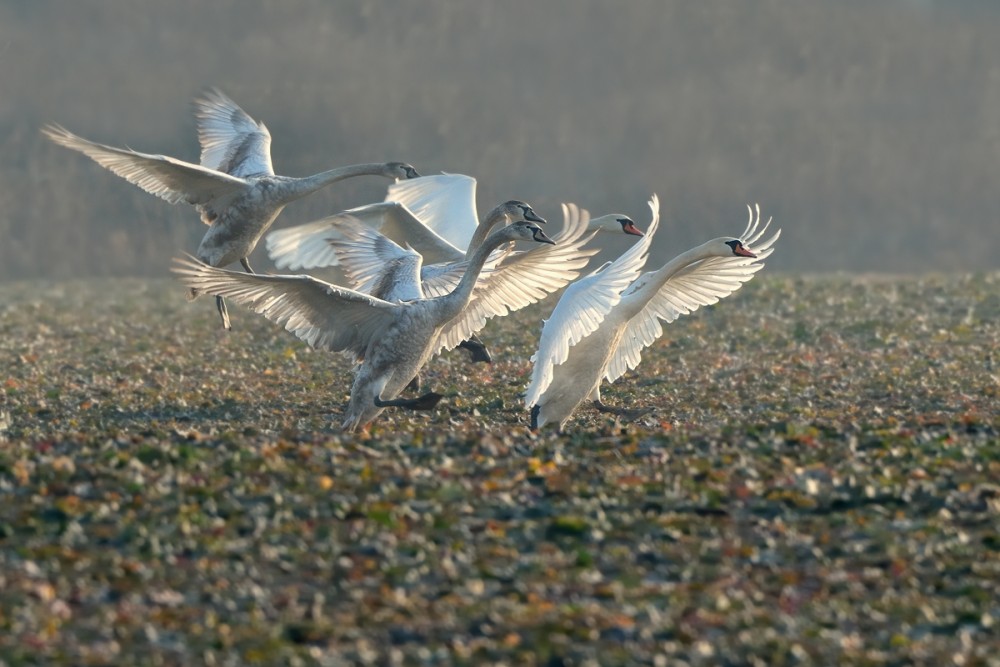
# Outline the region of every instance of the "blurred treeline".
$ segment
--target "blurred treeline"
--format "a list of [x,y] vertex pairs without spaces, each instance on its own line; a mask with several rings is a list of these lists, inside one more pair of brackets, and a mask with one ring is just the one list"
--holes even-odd
[[[190,99],[207,86],[219,86],[273,132],[272,156],[278,174],[303,175],[354,162],[408,160],[424,173],[461,172],[478,177],[480,209],[512,197],[527,199],[542,214],[558,222],[560,201],[574,201],[597,214],[621,210],[647,225],[645,201],[654,190],[662,197],[664,219],[653,257],[658,261],[712,236],[741,232],[747,203],[758,200],[786,234],[770,265],[794,271],[944,271],[997,268],[1000,137],[1000,2],[871,0],[500,0],[342,1],[214,0],[65,2],[3,0],[0,11],[0,279],[165,273],[171,256],[195,249],[204,229],[191,207],[171,206],[144,193],[81,156],[50,144],[37,131],[43,122],[57,122],[89,139],[198,161]],[[367,177],[341,183],[287,208],[277,225],[290,225],[383,197],[385,181]],[[613,253],[626,247],[628,239],[608,239]],[[269,267],[258,249],[254,266]]]

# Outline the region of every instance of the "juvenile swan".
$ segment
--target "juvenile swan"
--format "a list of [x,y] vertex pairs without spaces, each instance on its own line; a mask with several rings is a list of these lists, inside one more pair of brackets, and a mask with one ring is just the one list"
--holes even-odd
[[[201,164],[197,165],[167,156],[142,153],[89,141],[73,134],[59,125],[43,126],[42,133],[59,145],[81,152],[112,172],[148,192],[173,204],[192,203],[209,229],[202,240],[196,254],[201,261],[218,268],[239,261],[248,273],[253,272],[247,259],[260,239],[287,204],[340,180],[360,175],[380,175],[392,179],[414,178],[419,176],[412,166],[401,162],[359,164],[336,168],[303,178],[274,175],[270,154],[271,135],[263,123],[256,122],[234,102],[220,91],[212,89],[194,101],[201,152]],[[218,296],[217,305],[225,329],[231,328],[224,300]]]
[[531,412],[531,425],[534,430],[554,421],[562,429],[576,408],[586,399],[590,399],[599,410],[621,413],[629,412],[608,407],[601,401],[600,386],[603,381],[613,382],[640,362],[642,351],[662,335],[661,320],[668,323],[704,305],[712,304],[737,290],[763,267],[762,260],[770,255],[780,230],[756,247],[756,253],[750,249],[767,230],[770,220],[758,231],[761,211],[751,209],[749,223],[740,238],[719,237],[683,253],[659,269],[639,276],[658,222],[659,199],[654,195],[649,204],[655,216],[645,238],[617,259],[572,284],[564,293],[543,329],[525,401]]
[[415,409],[432,409],[442,396],[432,392],[415,399],[396,398],[434,353],[440,332],[465,309],[470,300],[480,272],[492,251],[504,243],[520,240],[553,243],[535,223],[519,222],[492,233],[469,260],[469,265],[455,289],[444,296],[394,303],[306,276],[245,274],[178,259],[174,270],[187,286],[216,295],[229,297],[283,326],[312,347],[345,352],[359,362],[343,426],[348,432],[367,426],[386,407],[394,406]]

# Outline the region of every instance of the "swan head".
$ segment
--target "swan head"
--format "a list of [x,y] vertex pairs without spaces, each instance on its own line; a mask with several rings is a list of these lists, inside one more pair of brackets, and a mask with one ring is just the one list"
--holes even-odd
[[588,224],[588,228],[606,232],[623,233],[627,235],[644,236],[644,233],[637,227],[632,219],[623,214],[611,214],[599,217],[592,218]]
[[544,224],[548,222],[536,213],[530,205],[523,201],[519,200],[510,200],[501,204],[489,214],[488,218],[494,218],[494,216],[504,216],[508,222],[527,221]]
[[396,180],[402,180],[418,178],[420,175],[411,164],[403,162],[387,162],[384,166],[384,175],[389,178]]
[[[732,256],[752,258],[756,258],[758,256],[747,248],[741,240],[732,238],[726,238],[724,237],[708,243],[715,245],[713,250],[717,250],[720,256]],[[724,247],[719,246],[720,241]]]
[[499,233],[503,235],[510,240],[527,240],[555,245],[555,241],[548,237],[536,223],[529,221],[518,221],[502,229]]

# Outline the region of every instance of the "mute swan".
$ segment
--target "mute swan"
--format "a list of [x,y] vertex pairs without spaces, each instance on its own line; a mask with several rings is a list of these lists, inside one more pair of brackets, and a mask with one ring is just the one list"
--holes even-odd
[[354,431],[368,424],[386,407],[394,406],[415,409],[433,409],[442,395],[431,392],[414,399],[396,399],[398,395],[436,351],[439,335],[468,305],[481,270],[493,250],[509,241],[524,240],[554,244],[534,222],[518,222],[492,233],[472,256],[457,286],[444,296],[393,303],[307,276],[246,274],[212,267],[191,261],[177,260],[174,270],[188,287],[234,299],[284,327],[313,347],[346,352],[359,362],[343,426],[345,430]]
[[398,244],[407,244],[422,255],[427,265],[463,260],[499,224],[522,220],[545,223],[524,201],[511,200],[495,208],[479,220],[475,202],[476,179],[455,173],[419,177],[390,185],[384,202],[359,207],[309,223],[272,232],[266,239],[268,254],[278,267],[296,270],[336,266],[338,261],[327,242],[338,238],[338,225],[346,219],[348,226],[354,226],[358,220]]
[[750,211],[750,221],[740,238],[719,237],[685,252],[657,270],[640,275],[658,220],[659,201],[655,194],[649,202],[655,216],[646,237],[617,259],[569,286],[544,325],[525,401],[531,412],[531,425],[534,430],[555,421],[561,430],[575,409],[588,397],[602,411],[628,413],[607,406],[601,401],[600,386],[603,381],[613,382],[640,362],[641,352],[663,334],[660,319],[668,323],[704,305],[713,304],[737,290],[764,266],[762,262],[773,252],[773,245],[780,235],[780,230],[751,250],[768,228],[770,219],[760,229],[760,207]]
[[[271,135],[265,125],[256,121],[219,90],[210,90],[194,101],[201,152],[201,165],[161,155],[148,154],[88,141],[57,125],[46,125],[41,132],[57,144],[80,152],[124,179],[171,204],[188,203],[196,207],[204,223],[210,226],[196,253],[199,259],[213,266],[225,266],[238,260],[249,274],[253,272],[247,259],[260,239],[287,204],[340,180],[360,175],[380,175],[392,179],[416,178],[418,174],[411,165],[400,162],[359,164],[336,168],[303,178],[274,175],[270,154]],[[219,296],[217,306],[225,328],[231,329],[224,300]]]

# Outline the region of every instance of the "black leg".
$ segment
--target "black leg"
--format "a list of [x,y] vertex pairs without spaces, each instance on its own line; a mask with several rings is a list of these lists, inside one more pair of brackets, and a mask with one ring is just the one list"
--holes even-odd
[[216,302],[218,311],[222,320],[223,327],[227,330],[231,330],[231,325],[226,304],[224,298],[220,296],[216,296]]
[[477,362],[492,363],[492,358],[484,343],[474,335],[468,339],[460,343],[457,347],[469,350],[472,362]]
[[413,410],[433,410],[444,395],[434,392],[429,392],[419,397],[411,399],[397,399],[383,400],[377,395],[373,401],[376,407],[400,407]]
[[240,258],[240,262],[243,267],[247,273],[253,274],[255,273],[250,266],[248,258]]
[[540,405],[535,405],[531,407],[530,416],[530,426],[531,430],[538,430],[538,419],[540,412]]
[[418,373],[407,385],[404,390],[415,391],[413,392],[419,391],[421,384],[420,377]]

